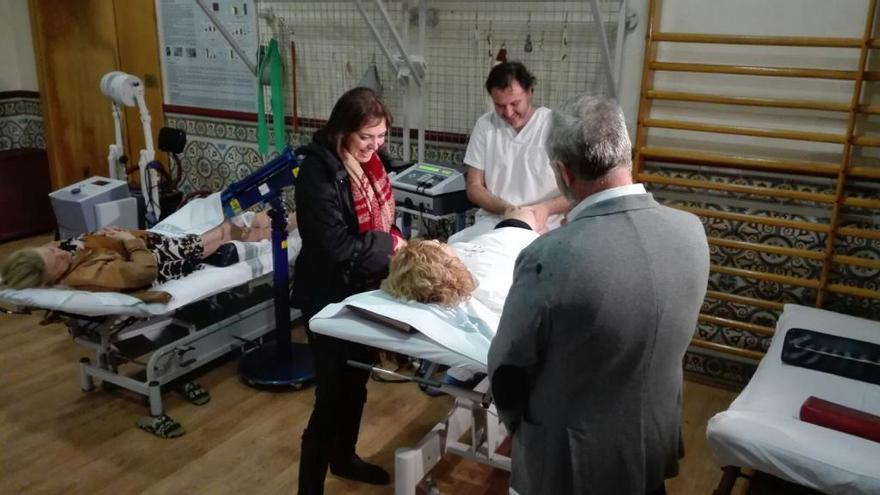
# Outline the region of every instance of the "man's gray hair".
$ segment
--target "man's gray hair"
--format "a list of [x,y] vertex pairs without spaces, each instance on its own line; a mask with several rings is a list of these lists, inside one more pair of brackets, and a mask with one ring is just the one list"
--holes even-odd
[[622,110],[614,100],[598,97],[582,95],[569,100],[562,104],[559,109],[553,111],[546,143],[546,149],[551,162],[562,161],[580,180],[594,180],[604,176],[613,169],[619,167],[631,168],[631,145]]

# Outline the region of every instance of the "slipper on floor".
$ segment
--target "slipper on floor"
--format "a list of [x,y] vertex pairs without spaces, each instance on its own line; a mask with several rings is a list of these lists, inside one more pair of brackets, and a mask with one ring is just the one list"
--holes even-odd
[[206,389],[196,382],[187,382],[179,390],[187,401],[195,405],[203,405],[210,401],[210,394]]
[[157,416],[148,416],[139,418],[137,422],[138,427],[158,437],[168,439],[178,437],[185,433],[184,427],[164,414]]

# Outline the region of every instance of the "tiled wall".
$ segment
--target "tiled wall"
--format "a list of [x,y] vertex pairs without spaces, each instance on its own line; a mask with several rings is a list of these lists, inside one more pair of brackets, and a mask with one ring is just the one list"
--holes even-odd
[[[257,148],[256,123],[203,118],[184,115],[166,114],[166,126],[184,130],[187,134],[187,143],[182,157],[184,173],[180,188],[185,193],[196,190],[220,190],[232,183],[243,178],[262,164]],[[432,163],[461,165],[464,154],[464,145],[428,142],[426,146],[425,159]],[[298,134],[288,130],[287,141],[293,148],[311,142],[315,128],[300,128]],[[395,158],[402,158],[402,146],[400,137],[390,137],[387,144],[387,150]],[[414,143],[410,155],[417,155]]]
[[[827,223],[828,212],[810,203],[792,200],[775,200],[759,201],[731,193],[698,192],[682,187],[652,185],[648,188],[664,203],[734,213],[765,216],[810,223]],[[825,251],[826,235],[813,231],[701,217],[708,235],[732,241],[754,243],[821,252]],[[822,268],[821,261],[790,256],[723,247],[712,245],[710,249],[711,262],[716,265],[803,279],[818,279]],[[733,295],[815,307],[817,294],[815,289],[762,281],[712,272],[707,289]],[[709,180],[720,183],[791,189],[805,192],[824,193],[833,192],[833,186],[820,180],[811,179],[800,181],[784,176],[751,174],[745,171],[723,173],[686,167],[676,170],[654,169],[648,164],[652,173],[684,179]],[[719,356],[710,351],[698,350],[689,354],[685,360],[685,369],[731,383],[744,385],[756,367],[755,363]],[[774,328],[780,311],[706,298],[701,311],[705,315]],[[734,347],[762,352],[769,348],[771,337],[739,329],[700,322],[694,336],[703,340]],[[880,321],[880,300],[830,293],[825,298],[823,309]],[[876,269],[854,266],[836,266],[830,275],[830,283],[850,285],[876,291],[880,286],[880,274]],[[880,241],[841,237],[836,240],[835,253],[876,260],[880,259]],[[845,224],[869,227],[878,220],[852,214],[843,218]]]
[[24,94],[20,92],[12,92],[4,93],[0,92],[0,151],[13,149],[28,148],[45,148],[46,146],[39,100],[37,95]]
[[[187,143],[181,158],[183,170],[180,189],[185,194],[196,191],[218,191],[243,178],[261,166],[263,162],[258,152],[256,128],[257,123],[206,118],[175,114],[166,114],[166,126],[184,130],[187,135]],[[464,153],[462,146],[428,142],[426,148],[425,157],[428,162],[443,164],[462,164]],[[286,142],[293,148],[310,143],[316,129],[300,127],[299,132],[287,131]],[[390,137],[385,148],[394,158],[402,159],[402,146],[400,137]],[[286,206],[293,210],[293,196],[289,193],[284,196]],[[411,150],[411,156],[417,156],[414,143]],[[450,226],[431,226],[446,231]],[[270,127],[270,142],[274,142],[274,135]]]

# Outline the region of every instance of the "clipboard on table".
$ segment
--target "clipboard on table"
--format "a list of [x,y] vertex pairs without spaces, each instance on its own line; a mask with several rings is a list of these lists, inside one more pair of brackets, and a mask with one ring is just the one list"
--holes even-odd
[[346,307],[365,319],[375,322],[405,333],[413,333],[417,331],[414,327],[409,324],[364,308],[352,305],[346,305]]

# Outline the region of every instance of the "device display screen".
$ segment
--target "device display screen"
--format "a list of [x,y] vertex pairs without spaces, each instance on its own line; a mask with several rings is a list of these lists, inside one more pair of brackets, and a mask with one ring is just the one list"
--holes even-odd
[[418,164],[404,174],[398,177],[397,182],[399,183],[426,188],[430,188],[440,183],[455,173],[453,169],[426,164]]
[[431,187],[445,179],[445,177],[429,173],[425,173],[416,170],[399,177],[398,182],[409,185]]

